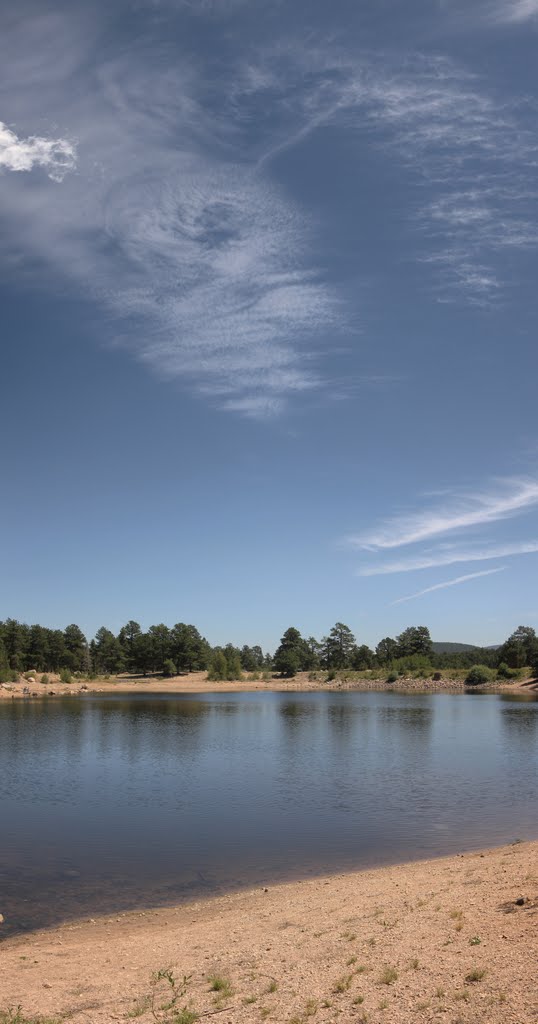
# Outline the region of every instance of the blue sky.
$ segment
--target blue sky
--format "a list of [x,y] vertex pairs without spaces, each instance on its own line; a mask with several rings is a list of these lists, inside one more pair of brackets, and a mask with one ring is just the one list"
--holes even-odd
[[436,639],[495,644],[521,623],[538,625],[535,579],[538,554],[538,434],[536,414],[537,93],[538,0],[281,2],[270,0],[124,0],[111,4],[23,0],[2,15],[0,110],[0,242],[2,322],[2,580],[0,614],[59,627],[76,620],[90,636],[102,624],[194,621],[212,642],[258,642],[271,649],[288,624],[320,637],[339,619],[369,645],[412,624],[427,624]]

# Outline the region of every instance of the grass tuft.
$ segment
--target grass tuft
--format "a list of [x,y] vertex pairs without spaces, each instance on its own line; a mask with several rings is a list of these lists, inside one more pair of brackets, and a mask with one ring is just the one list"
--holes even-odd
[[209,978],[209,990],[218,993],[220,998],[224,999],[232,997],[233,991],[230,980],[220,975],[214,975]]
[[390,966],[386,966],[383,970],[380,975],[378,980],[379,984],[390,985],[394,983],[398,978],[398,973],[396,969]]
[[335,982],[332,989],[333,993],[340,994],[345,992],[349,990],[353,976],[353,974],[345,974]]
[[465,980],[468,983],[475,983],[481,981],[484,977],[486,973],[484,969],[474,969],[466,975]]

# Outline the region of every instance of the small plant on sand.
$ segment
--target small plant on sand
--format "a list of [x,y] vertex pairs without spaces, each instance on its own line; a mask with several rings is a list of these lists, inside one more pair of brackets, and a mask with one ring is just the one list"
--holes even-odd
[[70,684],[72,681],[72,674],[68,668],[62,668],[60,672],[60,681],[65,684]]
[[151,1007],[151,996],[145,995],[136,1001],[133,1007],[127,1011],[126,1016],[129,1019],[134,1019],[144,1015]]
[[435,994],[437,998],[442,999],[444,998],[446,994],[444,989],[441,987],[437,987]]
[[195,1011],[184,1006],[181,1010],[174,1012],[173,1024],[194,1024],[194,1022],[198,1020],[199,1014]]
[[419,962],[418,958],[413,958],[410,963],[410,968],[416,971],[419,967]]
[[278,984],[276,980],[272,978],[266,990],[266,994],[271,994],[276,992],[278,988]]
[[28,1017],[22,1013],[22,1007],[20,1005],[15,1008],[11,1007],[4,1011],[0,1011],[0,1024],[60,1024],[60,1019],[56,1018],[39,1016]]
[[484,969],[474,969],[466,975],[465,980],[468,983],[476,983],[482,980],[486,973]]
[[49,686],[49,678],[48,674],[43,674],[40,679],[40,683],[45,686]]
[[463,927],[463,912],[459,909],[453,909],[450,913],[450,917],[455,923],[455,931],[461,931]]
[[353,966],[356,962],[357,961],[357,957],[355,956],[351,956],[347,961],[346,966]]
[[307,1018],[314,1016],[318,1010],[318,1003],[316,999],[310,997],[305,1004],[304,1017]]
[[456,990],[453,997],[455,1001],[462,1001],[469,1002],[470,995],[467,989],[463,989],[461,990]]
[[152,973],[150,980],[150,994],[148,998],[148,1006],[155,1020],[159,1019],[158,1015],[159,1011],[168,1011],[173,1010],[175,1021],[180,1021],[180,1014],[195,1014],[188,1020],[182,1020],[180,1024],[186,1024],[197,1018],[197,1014],[185,1006],[181,1010],[176,1004],[185,996],[191,977],[184,975],[180,983],[176,978],[172,968],[165,968]]
[[210,991],[217,992],[220,999],[226,999],[232,997],[233,991],[230,980],[220,975],[215,975],[208,978],[210,989]]
[[258,997],[254,994],[246,997],[244,997],[242,1001],[243,1005],[248,1005],[253,1004],[257,1001]]
[[334,984],[332,990],[336,994],[340,994],[345,992],[349,990],[353,976],[353,974],[346,974],[339,978]]
[[364,1001],[364,996],[361,995],[357,995],[352,1001],[352,1005],[361,1005]]
[[394,983],[398,978],[398,973],[396,969],[390,966],[386,966],[383,970],[380,975],[378,980],[379,984],[390,985]]

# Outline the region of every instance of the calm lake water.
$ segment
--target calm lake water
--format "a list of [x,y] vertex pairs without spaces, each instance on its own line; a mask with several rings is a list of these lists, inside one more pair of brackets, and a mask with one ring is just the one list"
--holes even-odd
[[437,855],[538,836],[538,700],[501,695],[361,693],[254,693],[184,696],[91,697],[4,703],[0,705],[0,910],[6,919],[2,935],[74,917],[163,903],[276,880]]

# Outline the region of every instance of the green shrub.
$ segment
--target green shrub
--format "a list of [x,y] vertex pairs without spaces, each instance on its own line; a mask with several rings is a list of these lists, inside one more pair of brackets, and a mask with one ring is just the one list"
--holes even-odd
[[68,684],[72,682],[72,676],[71,671],[67,668],[62,668],[60,672],[60,681],[63,683]]
[[387,678],[387,683],[391,683],[390,684],[394,683],[398,680],[399,676],[398,672],[394,670],[389,673],[389,674]]
[[432,678],[434,682],[437,682],[442,680],[442,673],[438,671],[434,673]]
[[49,678],[48,674],[43,674],[41,677],[40,682],[42,685],[47,686],[49,685]]
[[474,665],[469,671],[465,679],[465,685],[484,685],[491,681],[494,674],[491,669],[484,665]]
[[24,673],[24,679],[28,681],[35,681],[36,675],[37,675],[36,671],[32,670],[30,670]]
[[327,677],[327,681],[333,681],[336,679],[337,675],[336,669],[332,668],[328,671]]
[[214,655],[211,661],[208,673],[208,681],[226,681],[228,668],[226,658],[222,652],[218,651]]
[[168,678],[173,677],[177,675],[177,667],[172,659],[166,659],[163,664],[163,677]]
[[518,678],[519,674],[519,669],[512,669],[508,666],[506,662],[501,662],[497,669],[497,674],[498,678],[507,679],[513,679]]

